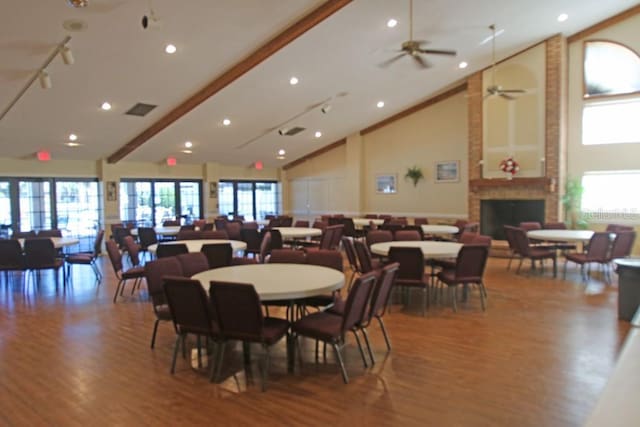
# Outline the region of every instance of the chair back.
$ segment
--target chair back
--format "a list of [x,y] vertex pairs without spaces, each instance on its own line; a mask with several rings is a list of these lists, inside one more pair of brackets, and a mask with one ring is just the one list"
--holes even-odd
[[14,239],[21,239],[19,238],[27,239],[36,238],[36,232],[33,230],[29,231],[19,231],[13,232],[12,237]]
[[422,282],[424,275],[424,256],[422,251],[420,248],[406,247],[391,247],[389,251],[389,260],[392,262],[397,262],[399,266],[397,277],[397,281],[411,281]]
[[144,268],[145,275],[148,291],[153,303],[154,307],[166,304],[166,300],[163,285],[163,280],[165,276],[183,276],[182,266],[176,257],[167,257],[150,261],[145,263]]
[[241,226],[241,230],[247,229],[258,230],[259,227],[257,222],[253,221],[249,221],[247,222],[243,222]]
[[218,244],[205,244],[201,246],[201,251],[207,261],[208,267],[210,269],[225,267],[231,265],[231,261],[233,256],[233,251],[230,243],[220,243]]
[[421,225],[425,225],[429,224],[428,218],[424,217],[414,218],[414,225],[420,226]]
[[365,214],[364,217],[366,219],[377,219],[378,217],[378,215],[376,214]]
[[468,232],[477,233],[479,232],[480,224],[477,222],[470,222],[466,224],[465,225],[462,229],[463,232]]
[[341,330],[343,335],[348,331],[352,329],[358,324],[362,324],[365,317],[371,292],[374,286],[376,279],[375,273],[372,272],[362,275],[357,278],[352,288],[347,297],[343,317]]
[[488,256],[488,246],[480,244],[468,244],[463,246],[458,254],[456,261],[455,275],[456,281],[463,282],[480,282],[484,273]]
[[4,270],[17,269],[23,269],[25,261],[22,247],[18,241],[13,239],[9,240],[5,239],[0,239],[0,269]]
[[231,221],[233,222],[227,222],[225,229],[229,237],[229,239],[236,240],[241,240],[241,235],[242,223],[235,221]]
[[342,245],[345,251],[351,270],[355,272],[360,272],[359,267],[353,241],[352,239],[347,237],[342,237]]
[[37,234],[37,237],[45,238],[58,237],[62,237],[62,233],[61,230],[57,229],[50,229],[46,230],[39,230]]
[[589,242],[586,257],[587,262],[608,262],[608,258],[609,250],[611,244],[609,232],[595,232],[592,236]]
[[343,226],[343,230],[342,235],[350,237],[356,237],[357,233],[354,222],[352,218],[344,217],[346,218],[342,218],[342,222],[341,223]]
[[123,243],[126,250],[129,256],[132,265],[137,267],[140,263],[139,254],[140,249],[138,245],[134,240],[132,236],[128,235],[123,238]]
[[308,228],[309,226],[309,221],[307,220],[296,220],[294,224],[294,227]]
[[458,242],[459,243],[465,244],[469,243],[472,243],[478,234],[476,233],[464,231],[459,235]]
[[216,334],[218,330],[217,326],[214,322],[214,318],[209,299],[203,287],[199,281],[177,276],[165,276],[163,286],[166,298],[176,330],[181,333],[191,333],[210,336]]
[[266,231],[263,236],[262,239],[260,246],[260,262],[265,264],[266,260],[266,259],[269,254],[271,250],[271,241],[272,231]]
[[418,241],[422,240],[420,233],[416,230],[411,230],[401,229],[403,230],[399,230],[395,231],[394,236],[394,240],[399,241]]
[[223,240],[227,240],[230,238],[225,230],[206,230],[208,231],[204,231],[200,232],[200,239],[206,239]]
[[517,247],[517,253],[525,257],[529,256],[531,252],[530,249],[530,242],[525,230],[521,228],[517,227],[513,227],[511,230],[512,235]]
[[217,321],[220,327],[222,335],[227,339],[232,339],[258,341],[262,341],[262,336],[264,321],[260,299],[253,285],[251,284],[211,281],[210,286],[209,295],[217,317]]
[[189,252],[188,248],[186,244],[180,243],[161,243],[157,245],[156,253],[156,257],[161,258],[175,256]]
[[365,238],[367,246],[371,246],[372,244],[379,243],[388,242],[393,240],[393,233],[388,230],[384,230],[378,229],[380,230],[371,230],[367,233]]
[[293,217],[284,215],[278,217],[279,222],[279,226],[284,227],[291,227],[293,223]]
[[[342,225],[338,225],[327,227],[328,228],[333,227],[331,238],[330,246],[326,249],[334,250],[338,248],[342,237],[344,232],[344,225],[340,224]],[[324,249],[326,248],[322,248],[320,249]]]
[[202,252],[190,252],[192,253],[180,254],[175,257],[181,265],[182,273],[183,276],[190,277],[201,272],[205,271],[210,269],[210,268],[207,256]]
[[468,221],[463,219],[459,219],[455,221],[454,226],[458,228],[458,233],[455,233],[453,237],[457,240],[458,240],[468,222]]
[[33,268],[39,268],[49,266],[55,264],[57,253],[52,240],[49,238],[42,238],[40,239],[36,238],[34,239],[26,239],[24,242],[24,248],[25,264],[28,269]]
[[519,228],[521,228],[525,230],[526,231],[537,230],[542,229],[542,224],[541,226],[540,222],[534,221],[527,221],[525,222],[520,222],[519,224]]
[[273,249],[271,252],[268,263],[289,263],[302,264],[306,263],[305,252],[291,249]]
[[228,220],[223,218],[216,218],[215,220],[214,218],[215,229],[218,230],[225,230],[226,226],[226,224]]
[[131,236],[131,232],[129,228],[119,227],[115,228],[114,229],[113,234],[113,238],[116,242],[119,248],[123,249],[125,248],[124,243],[124,238],[127,236]]
[[617,233],[619,231],[633,231],[633,227],[625,225],[615,224],[608,224],[605,231]]
[[164,227],[175,226],[180,226],[180,221],[178,220],[166,220],[162,222],[162,226]]
[[118,247],[118,244],[113,240],[110,239],[105,242],[105,244],[108,255],[116,276],[121,272],[123,268],[122,261],[122,256]]
[[374,316],[378,316],[379,317],[383,315],[388,305],[388,302],[391,295],[391,291],[399,270],[399,263],[395,262],[385,266],[382,270],[381,274],[377,281],[372,293],[368,321]]
[[506,240],[510,249],[514,254],[518,254],[519,252],[518,243],[515,236],[514,231],[515,227],[507,225],[504,225],[504,232]]
[[189,229],[185,229],[179,231],[176,236],[176,240],[195,240],[202,239],[202,234],[203,232]]
[[186,224],[180,226],[179,231],[195,231],[195,225],[193,224]]
[[358,240],[353,241],[355,251],[360,268],[361,273],[368,273],[373,271],[373,264],[371,254],[368,247],[362,242]]
[[327,226],[323,229],[319,245],[319,249],[330,250],[335,228],[335,226]]
[[100,229],[97,233],[94,241],[93,252],[93,256],[94,258],[98,257],[102,250],[102,244],[104,239],[105,231],[104,229]]
[[491,236],[478,234],[475,234],[473,240],[469,243],[475,244],[484,245],[488,247],[492,246],[491,245],[492,240]]
[[567,229],[567,227],[565,223],[563,222],[553,222],[549,223],[544,223],[542,226],[543,229],[553,229],[560,230]]
[[306,256],[306,260],[307,264],[313,265],[322,266],[334,269],[338,271],[343,272],[343,261],[342,254],[337,250],[318,250],[316,251],[309,251]]
[[636,235],[635,231],[623,231],[617,233],[615,238],[611,246],[611,251],[609,257],[611,259],[628,257],[631,253],[635,239]]
[[214,229],[214,223],[208,223],[208,222],[201,226],[200,229],[202,231],[213,231]]
[[323,230],[328,226],[328,223],[324,221],[314,221],[312,228],[315,228]]
[[247,244],[247,251],[254,253],[260,251],[261,240],[260,233],[257,229],[253,229],[243,228],[241,231],[241,240]]
[[193,220],[193,223],[194,227],[200,230],[204,230],[203,229],[206,224],[206,220],[204,219],[195,219],[197,220]]
[[282,249],[283,247],[283,240],[282,235],[280,231],[275,229],[270,231],[271,236],[270,243],[270,250],[277,249]]
[[152,227],[138,227],[138,237],[140,245],[143,250],[147,250],[149,246],[158,242],[157,237],[155,231]]

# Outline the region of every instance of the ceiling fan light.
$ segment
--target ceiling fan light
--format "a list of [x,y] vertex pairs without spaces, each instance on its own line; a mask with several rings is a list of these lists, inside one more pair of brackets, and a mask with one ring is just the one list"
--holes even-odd
[[52,82],[50,77],[47,71],[45,70],[40,70],[38,78],[39,78],[39,82],[42,89],[50,89],[52,86]]

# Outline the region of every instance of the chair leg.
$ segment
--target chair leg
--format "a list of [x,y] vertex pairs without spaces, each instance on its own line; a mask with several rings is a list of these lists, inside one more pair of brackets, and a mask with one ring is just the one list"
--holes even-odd
[[117,286],[114,295],[113,299],[113,303],[115,303],[117,299],[119,292],[120,288],[124,286],[122,280],[119,280],[117,284]]
[[452,299],[452,307],[454,312],[457,312],[457,286],[454,285],[449,287],[450,291],[451,292],[449,292]]
[[556,278],[557,276],[557,259],[555,255],[552,259],[553,263],[553,277]]
[[567,267],[568,261],[565,257],[565,261],[563,269],[563,280],[566,280]]
[[348,384],[349,382],[348,376],[346,370],[340,350],[339,345],[335,342],[332,343],[341,371],[343,380],[345,384]]
[[516,274],[519,274],[521,269],[522,264],[524,260],[524,259],[525,258],[521,257],[517,268],[516,270]]
[[358,335],[356,330],[352,330],[353,333],[355,337],[363,363],[363,364],[365,368],[369,366],[368,365],[364,351],[362,347],[361,342]]
[[371,361],[372,365],[376,364],[375,363],[375,359],[370,343],[368,335],[366,328],[362,327],[364,328],[361,328],[368,351]]
[[182,340],[182,337],[179,333],[176,337],[176,341],[174,345],[173,357],[172,358],[172,363],[170,371],[171,374],[174,374],[175,370],[175,366],[178,352],[179,350],[180,344]]
[[218,346],[217,352],[218,354],[216,358],[216,365],[215,374],[212,379],[217,382],[220,378],[221,371],[223,358],[226,345],[226,341],[222,341]]
[[263,348],[265,352],[264,362],[264,366],[263,368],[261,381],[262,389],[263,392],[266,391],[266,387],[268,376],[269,369],[270,365],[270,356],[269,347],[265,344],[263,344]]
[[486,311],[485,295],[484,289],[484,285],[481,281],[479,284],[479,288],[481,301],[482,310],[485,311]]
[[154,325],[151,342],[150,346],[152,350],[153,349],[155,344],[156,335],[159,323],[159,319],[156,319]]
[[385,341],[388,351],[391,351],[392,347],[383,321],[382,317],[378,316],[375,316],[377,319],[380,325]]

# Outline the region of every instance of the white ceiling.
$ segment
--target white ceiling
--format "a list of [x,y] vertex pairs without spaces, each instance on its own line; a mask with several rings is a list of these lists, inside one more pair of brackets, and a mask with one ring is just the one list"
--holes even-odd
[[[407,108],[464,79],[468,75],[491,64],[491,43],[479,44],[491,34],[487,27],[493,23],[505,32],[496,39],[498,58],[502,58],[557,33],[571,34],[637,4],[634,0],[414,0],[414,38],[428,40],[430,49],[457,49],[458,57],[430,56],[431,69],[418,69],[409,58],[403,58],[387,68],[378,67],[408,38],[408,0],[355,0],[149,140],[123,160],[160,162],[168,156],[176,156],[181,163],[219,162],[246,166],[259,159],[267,166],[280,166]],[[36,80],[0,123],[1,157],[30,158],[40,149],[48,149],[54,159],[94,160],[109,156],[197,91],[298,19],[322,4],[323,0],[151,0],[151,5],[161,25],[143,30],[140,18],[150,12],[147,0],[89,0],[89,6],[81,10],[68,7],[66,0],[4,1],[0,20],[0,112],[5,108],[67,34],[76,63],[65,66],[58,55],[47,69],[54,87],[43,91]],[[144,118],[127,116],[123,113],[138,101],[159,106]],[[68,19],[82,19],[89,27],[83,32],[69,32],[61,25]],[[278,127],[302,126],[308,129],[293,137],[278,135]],[[82,146],[73,149],[63,145],[70,133],[76,133]],[[186,140],[193,141],[193,155],[180,153]],[[171,56],[163,51],[166,43],[174,43],[179,50]],[[332,111],[322,115],[319,105],[330,99]],[[386,21],[393,16],[400,22],[394,29],[386,28]],[[107,99],[114,109],[104,113],[99,107]],[[275,159],[278,148],[287,150],[286,160]],[[570,15],[567,21],[559,24],[556,18],[562,11]],[[462,71],[456,65],[464,59],[470,66]],[[301,82],[291,87],[289,78],[295,75]],[[221,126],[224,117],[231,118],[232,126]],[[375,107],[378,100],[386,102],[383,109]],[[313,138],[316,129],[322,132],[322,138]]]

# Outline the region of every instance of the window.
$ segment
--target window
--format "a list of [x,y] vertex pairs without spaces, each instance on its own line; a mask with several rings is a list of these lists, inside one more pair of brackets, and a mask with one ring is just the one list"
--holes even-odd
[[581,210],[587,213],[591,220],[598,220],[609,221],[619,219],[632,219],[640,216],[640,198],[633,196],[632,189],[640,188],[640,171],[603,171],[601,172],[587,172],[582,179],[583,190]]
[[219,206],[219,212],[224,215],[243,215],[247,221],[264,219],[265,215],[274,214],[278,214],[279,210],[279,202],[280,194],[278,182],[244,181],[220,181],[218,188]]
[[100,210],[96,208],[100,205],[100,198],[98,181],[55,180],[56,208],[55,208],[57,224],[57,228],[61,229],[65,236],[80,238],[83,248],[91,248],[100,224]]
[[134,223],[139,226],[147,226],[160,225],[165,221],[182,217],[185,223],[190,223],[195,219],[203,217],[201,203],[202,195],[202,182],[198,180],[155,180],[151,179],[137,180],[124,179],[120,183],[120,217],[122,221]]
[[637,117],[640,117],[640,96],[636,99],[602,102],[587,103],[583,108],[582,129],[582,140],[584,145],[612,144],[617,143],[636,143],[640,142],[640,122]]

